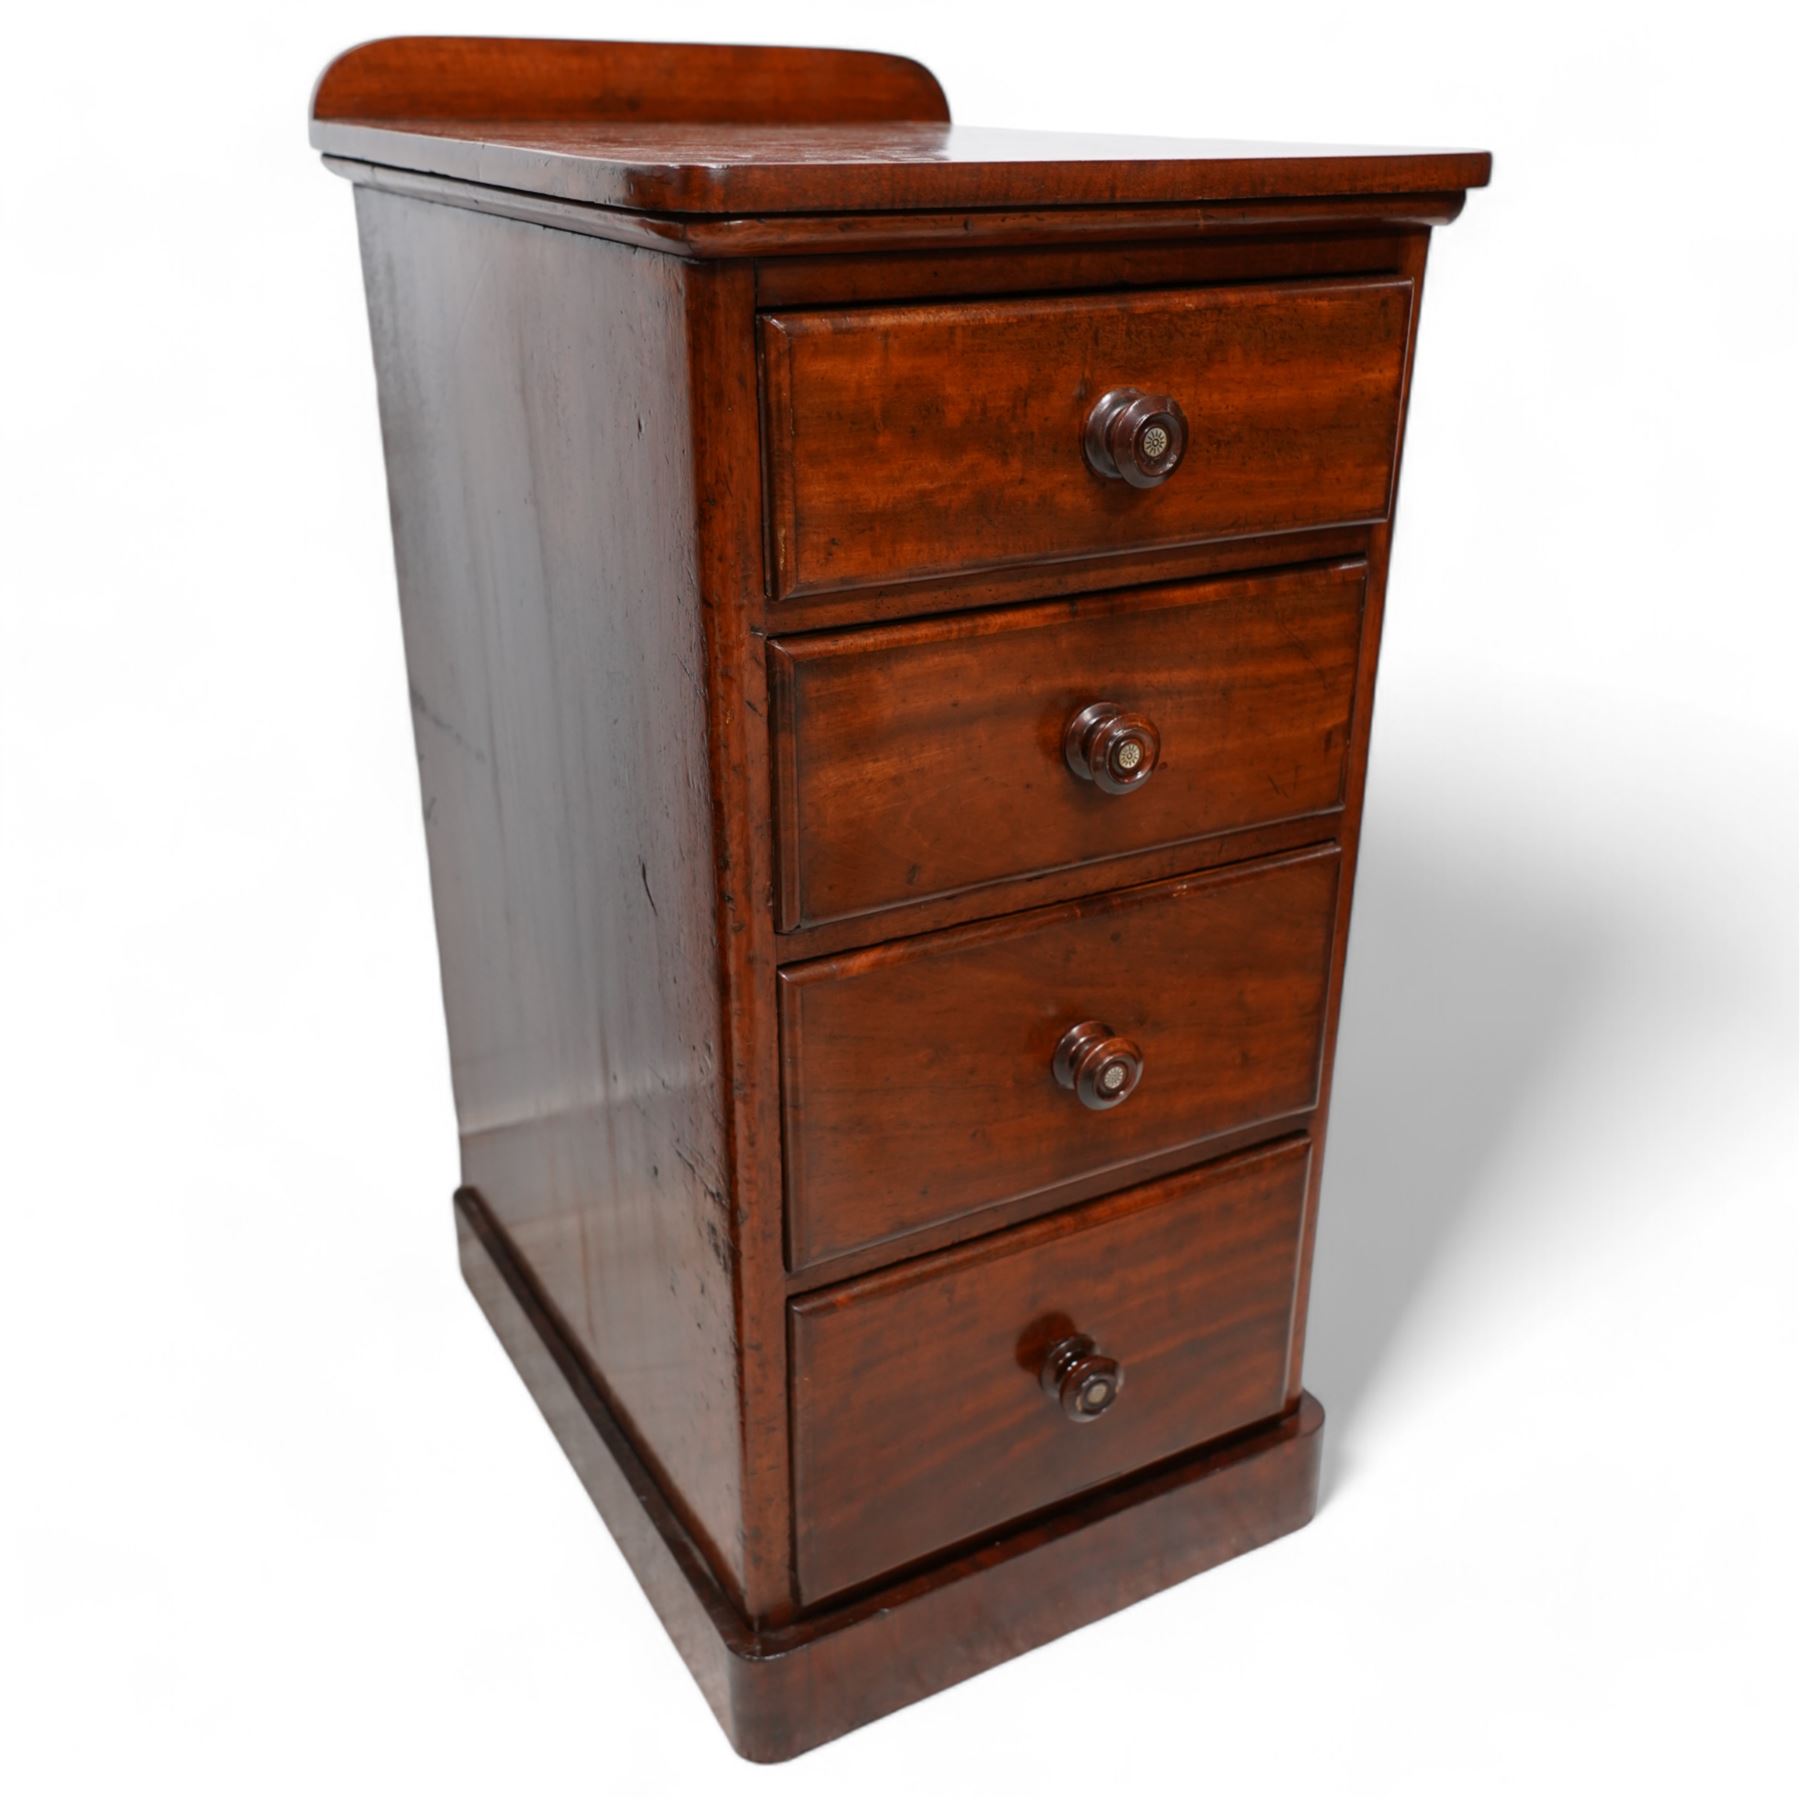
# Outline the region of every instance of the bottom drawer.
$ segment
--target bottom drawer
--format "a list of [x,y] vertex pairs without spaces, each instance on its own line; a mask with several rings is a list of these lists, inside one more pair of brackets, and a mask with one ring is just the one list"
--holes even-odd
[[[801,1601],[811,1603],[1140,1468],[1281,1412],[1289,1397],[1289,1358],[1311,1142],[1291,1139],[794,1301],[791,1312],[797,1572]],[[1077,1340],[1047,1376],[1053,1349]]]

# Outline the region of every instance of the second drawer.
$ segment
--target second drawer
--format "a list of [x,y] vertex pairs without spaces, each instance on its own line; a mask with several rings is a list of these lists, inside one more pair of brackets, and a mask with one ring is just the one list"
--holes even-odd
[[[1335,810],[1341,803],[1363,613],[1366,564],[1356,562],[913,624],[776,641],[772,648],[781,930],[787,930],[996,882]],[[1072,725],[1106,702],[1123,716],[1109,745],[1095,737],[1071,752]],[[1106,764],[1107,755],[1136,757],[1122,780]]]
[[797,1268],[1309,1109],[1317,1100],[1340,858],[1329,846],[783,969],[780,986],[789,1261]]

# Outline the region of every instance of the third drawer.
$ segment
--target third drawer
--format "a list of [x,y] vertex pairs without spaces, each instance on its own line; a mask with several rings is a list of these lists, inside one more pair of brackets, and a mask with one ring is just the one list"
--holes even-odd
[[[1311,1110],[1318,1098],[1341,857],[1331,845],[788,967],[779,976],[789,1265],[801,1269],[1034,1195],[1052,1196],[1102,1175]],[[1096,1107],[1092,1082],[1107,1080],[1109,1043],[1135,1083],[1120,1104]],[[1058,1050],[1082,1027],[1091,1054],[1057,1070]]]

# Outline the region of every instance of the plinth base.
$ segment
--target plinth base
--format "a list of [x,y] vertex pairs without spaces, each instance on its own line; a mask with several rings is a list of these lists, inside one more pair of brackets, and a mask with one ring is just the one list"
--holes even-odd
[[645,1467],[476,1193],[465,1188],[455,1200],[463,1274],[738,1753],[754,1762],[782,1761],[1300,1527],[1315,1511],[1324,1414],[1310,1394],[1289,1417],[1085,1498],[912,1576],[777,1629],[757,1631],[738,1613]]

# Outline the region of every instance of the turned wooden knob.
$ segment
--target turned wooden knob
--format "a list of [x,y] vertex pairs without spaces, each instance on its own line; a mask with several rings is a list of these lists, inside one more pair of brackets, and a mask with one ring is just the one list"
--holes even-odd
[[1121,479],[1134,488],[1155,487],[1175,471],[1185,452],[1188,430],[1184,413],[1173,397],[1148,395],[1134,388],[1119,388],[1106,393],[1088,415],[1084,437],[1085,454],[1092,470],[1106,479]]
[[1124,1373],[1119,1362],[1099,1352],[1092,1337],[1080,1333],[1064,1338],[1051,1347],[1039,1376],[1044,1391],[1057,1401],[1065,1416],[1077,1423],[1093,1422],[1111,1407],[1123,1385]]
[[1090,1020],[1071,1027],[1061,1038],[1053,1058],[1053,1073],[1060,1086],[1073,1091],[1085,1106],[1093,1110],[1110,1110],[1134,1093],[1143,1073],[1143,1057],[1137,1045],[1099,1022]]
[[1064,734],[1065,757],[1073,773],[1110,794],[1125,794],[1143,785],[1157,767],[1160,750],[1160,735],[1153,723],[1143,716],[1128,712],[1111,702],[1096,702],[1079,711],[1067,723]]

